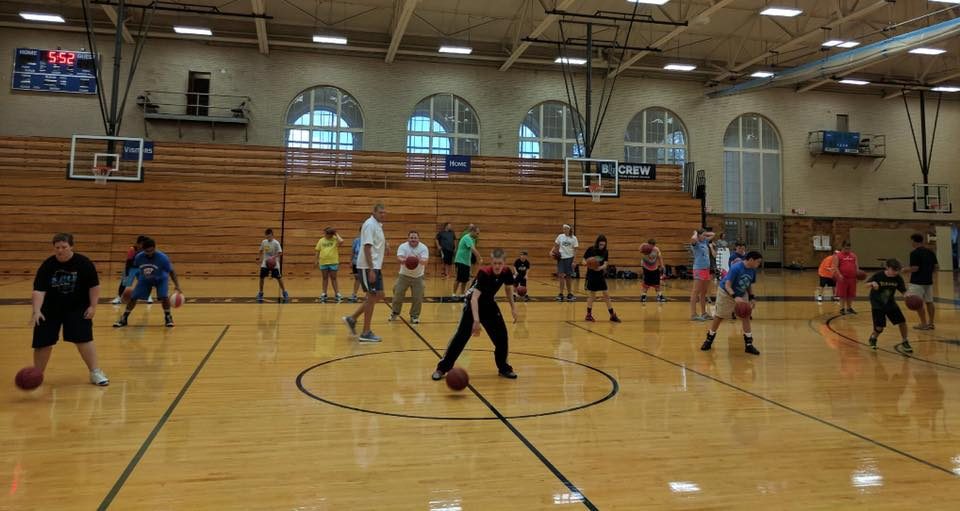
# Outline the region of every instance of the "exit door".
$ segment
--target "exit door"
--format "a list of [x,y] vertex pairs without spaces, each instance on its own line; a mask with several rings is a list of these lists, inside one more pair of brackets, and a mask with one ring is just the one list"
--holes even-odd
[[736,241],[740,241],[746,245],[747,251],[757,251],[762,254],[765,266],[781,267],[783,262],[782,247],[782,219],[778,218],[748,217],[725,217],[723,229],[725,233],[726,240],[732,244]]

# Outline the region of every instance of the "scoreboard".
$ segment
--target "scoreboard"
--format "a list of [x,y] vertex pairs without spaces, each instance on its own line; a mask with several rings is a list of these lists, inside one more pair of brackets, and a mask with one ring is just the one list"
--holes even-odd
[[12,89],[19,90],[84,94],[97,94],[96,65],[94,54],[87,52],[17,48],[14,58],[14,69],[12,75]]

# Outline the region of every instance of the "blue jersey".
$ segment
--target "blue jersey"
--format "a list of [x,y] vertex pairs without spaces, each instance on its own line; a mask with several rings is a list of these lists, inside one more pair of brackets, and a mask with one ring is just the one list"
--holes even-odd
[[693,268],[694,270],[709,269],[711,265],[709,253],[708,241],[703,240],[695,243],[691,243],[694,259]]
[[173,269],[168,256],[157,249],[152,257],[148,257],[145,252],[141,252],[136,255],[134,259],[134,266],[138,273],[138,278],[146,281],[153,282],[164,280]]
[[746,295],[751,285],[756,282],[756,270],[746,267],[743,261],[732,265],[727,275],[720,281],[720,287],[726,291],[726,283],[730,282],[734,297]]
[[729,259],[729,263],[731,266],[737,262],[742,261],[745,256],[745,254],[741,254],[734,251],[730,254]]
[[353,240],[352,247],[352,251],[351,264],[355,266],[357,262],[361,247],[361,241],[359,237]]

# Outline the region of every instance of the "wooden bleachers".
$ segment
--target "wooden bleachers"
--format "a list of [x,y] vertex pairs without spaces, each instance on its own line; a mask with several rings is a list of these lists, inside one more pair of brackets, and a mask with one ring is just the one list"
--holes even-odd
[[[32,275],[42,259],[50,254],[50,237],[59,230],[75,233],[79,251],[93,257],[102,273],[116,275],[122,270],[124,249],[140,234],[151,235],[172,259],[179,273],[187,275],[252,275],[256,272],[255,255],[264,228],[272,227],[283,236],[285,273],[299,276],[313,274],[314,246],[325,225],[337,227],[345,240],[340,261],[349,262],[350,242],[375,201],[387,205],[386,234],[393,250],[405,240],[408,230],[416,229],[435,253],[433,238],[440,222],[452,222],[458,234],[471,221],[481,227],[480,248],[485,253],[497,245],[506,249],[511,260],[522,248],[529,251],[537,275],[544,276],[554,266],[547,254],[562,223],[575,223],[582,250],[601,232],[608,236],[614,265],[637,269],[638,245],[652,236],[658,239],[668,261],[683,264],[688,258],[683,244],[699,221],[699,203],[679,191],[680,169],[659,166],[657,182],[621,182],[622,197],[594,203],[588,199],[561,196],[562,161],[475,157],[470,174],[445,174],[442,169],[442,158],[398,153],[370,152],[344,153],[271,147],[156,143],[154,161],[148,163],[145,182],[101,185],[64,179],[70,140],[52,138],[0,137],[0,211],[5,215],[4,242],[0,247],[0,274]],[[397,265],[388,265],[387,274],[395,273]]]

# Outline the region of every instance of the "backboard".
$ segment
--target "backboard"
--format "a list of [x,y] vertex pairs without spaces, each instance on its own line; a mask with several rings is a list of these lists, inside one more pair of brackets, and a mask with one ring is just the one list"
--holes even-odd
[[567,196],[602,197],[619,197],[620,193],[619,187],[618,160],[610,160],[587,158],[565,158],[564,163],[563,194]]
[[143,165],[145,141],[141,138],[100,136],[92,135],[72,135],[70,153],[67,169],[67,178],[77,180],[135,182],[143,182]]
[[949,185],[943,184],[914,183],[914,208],[914,212],[940,213],[952,213],[952,204],[950,200]]

